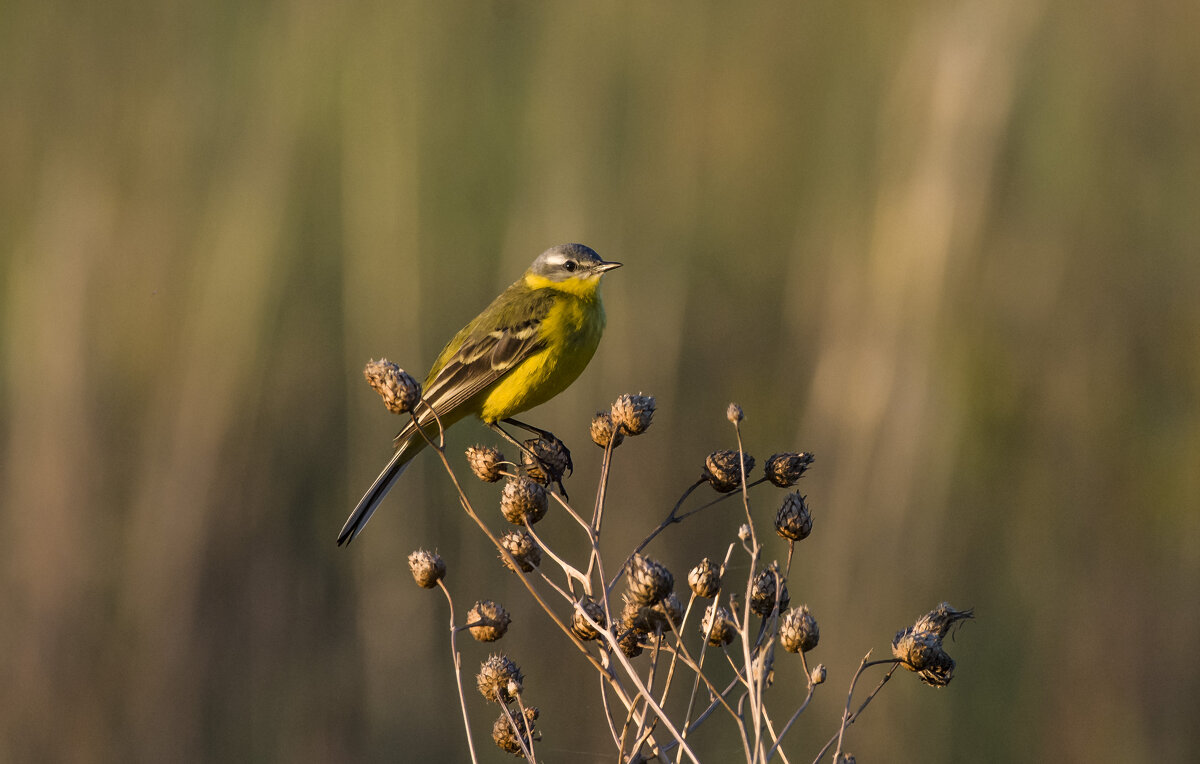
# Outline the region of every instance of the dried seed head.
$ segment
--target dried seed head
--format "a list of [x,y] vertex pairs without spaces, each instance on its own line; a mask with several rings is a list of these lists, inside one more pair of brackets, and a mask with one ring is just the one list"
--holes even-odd
[[364,368],[364,376],[372,388],[380,395],[389,411],[398,414],[406,413],[414,409],[421,397],[421,385],[410,375],[395,364],[384,359],[370,360]]
[[[716,491],[723,493],[731,492],[740,487],[742,478],[737,451],[723,450],[710,454],[705,461],[705,468],[700,478],[709,482]],[[754,457],[743,453],[745,469],[745,474],[748,479],[755,463]]]
[[514,524],[521,525],[527,520],[532,525],[544,517],[547,510],[547,498],[545,489],[537,483],[525,476],[518,476],[507,481],[501,497],[501,510],[505,519]]
[[856,764],[856,759],[854,755],[847,752],[839,753],[834,764]]
[[788,610],[783,617],[779,632],[781,645],[790,653],[807,652],[816,647],[819,641],[819,629],[816,621],[809,611],[807,604]]
[[493,724],[492,738],[497,747],[506,752],[521,758],[525,756],[522,744],[527,748],[531,747],[533,741],[541,740],[541,733],[535,730],[534,722],[538,716],[538,707],[527,707],[524,713],[525,722],[521,720],[520,716],[510,720],[508,713],[502,713]]
[[583,616],[584,611],[591,619],[602,627],[606,627],[606,620],[603,606],[589,597],[585,597],[576,604],[576,609],[572,618],[571,629],[575,636],[584,641],[598,639],[599,633]]
[[637,631],[630,629],[625,631],[618,640],[618,644],[623,654],[628,658],[634,658],[640,655],[643,651],[641,636]]
[[527,474],[539,484],[559,483],[565,475],[570,473],[573,469],[570,453],[561,440],[547,433],[546,437],[531,439],[524,442],[524,447],[537,458],[532,457],[526,451],[522,451],[522,462]]
[[680,627],[683,615],[683,606],[675,593],[671,592],[669,595],[661,600],[653,606],[653,610],[663,619],[663,631],[666,632],[670,630],[670,624],[674,624],[676,630]]
[[739,424],[744,418],[744,413],[740,405],[735,402],[731,402],[727,409],[726,416],[728,421],[733,424]]
[[624,598],[624,603],[621,614],[621,624],[627,630],[636,632],[640,634],[646,634],[654,632],[658,626],[663,625],[659,616],[656,615],[651,606],[639,603],[626,594]]
[[[531,534],[524,530],[512,530],[500,537],[500,544],[513,557],[521,571],[530,572],[541,563],[541,549]],[[501,555],[500,558],[506,567],[513,569],[512,564]]]
[[408,558],[410,570],[417,584],[424,588],[433,588],[437,586],[437,582],[445,577],[446,569],[444,561],[438,554],[424,550],[418,550],[411,553]]
[[611,408],[611,417],[614,425],[621,428],[627,435],[639,435],[645,432],[651,424],[651,420],[655,410],[655,399],[651,396],[623,394],[614,402]]
[[495,654],[490,656],[482,663],[481,668],[477,676],[477,687],[486,700],[507,703],[511,702],[516,695],[520,693],[523,687],[523,677],[518,666],[504,654]]
[[501,638],[506,632],[511,620],[510,616],[502,606],[492,601],[478,601],[468,612],[466,619],[468,630],[477,641],[484,642],[492,642]]
[[765,467],[765,472],[770,482],[779,487],[789,487],[799,480],[807,469],[814,462],[814,457],[808,453],[788,453],[773,454],[768,460]]
[[810,511],[806,503],[806,498],[798,492],[788,493],[777,513],[775,520],[775,528],[779,536],[793,541],[805,539],[812,531],[812,519]]
[[825,664],[819,664],[810,671],[810,682],[814,685],[818,685],[825,682],[827,674]]
[[482,481],[491,483],[496,482],[502,477],[502,466],[505,461],[504,455],[496,448],[480,445],[475,445],[467,449],[466,454],[468,464],[472,472]]
[[595,444],[602,448],[608,447],[609,441],[612,440],[612,447],[616,448],[624,441],[624,433],[615,426],[610,412],[597,412],[591,423],[590,430],[590,437]]
[[907,669],[918,673],[923,682],[936,687],[944,687],[952,680],[956,662],[943,650],[943,639],[953,626],[962,621],[973,617],[973,610],[960,611],[943,602],[938,608],[920,617],[914,625],[898,632],[892,643],[892,653]]
[[[790,601],[785,579],[778,571],[774,564],[758,574],[754,581],[751,595],[750,610],[762,617],[769,617],[777,605],[780,612],[786,609]],[[776,595],[776,585],[778,581],[778,599]]]
[[728,609],[714,604],[707,607],[701,623],[701,631],[710,646],[717,647],[730,644],[735,636],[735,630],[731,613]]
[[744,523],[739,526],[738,533],[738,538],[744,542],[748,541],[752,535],[752,531],[750,526],[748,523]]
[[700,597],[713,598],[719,593],[721,584],[720,569],[707,557],[689,571],[688,582],[693,593]]
[[627,568],[629,594],[632,599],[643,605],[653,605],[668,595],[674,587],[674,578],[670,571],[660,563],[642,555],[636,554],[631,558]]

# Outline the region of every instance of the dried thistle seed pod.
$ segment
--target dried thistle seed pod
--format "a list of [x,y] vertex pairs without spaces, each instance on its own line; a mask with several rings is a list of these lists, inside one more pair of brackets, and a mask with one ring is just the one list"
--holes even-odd
[[731,613],[728,609],[714,604],[707,607],[700,627],[702,633],[710,646],[718,647],[730,644],[735,636],[735,629]]
[[433,588],[437,586],[437,582],[445,577],[446,569],[444,561],[438,554],[424,550],[418,550],[411,553],[408,558],[410,569],[416,583],[423,588]]
[[522,721],[519,715],[510,720],[508,713],[502,713],[493,724],[492,738],[494,742],[501,750],[519,757],[524,757],[523,743],[525,748],[531,747],[533,741],[541,740],[541,733],[535,730],[534,722],[538,716],[538,707],[529,707],[525,709],[524,717],[526,721]]
[[810,671],[810,682],[814,685],[818,685],[825,682],[827,675],[826,667],[822,664],[819,664]]
[[481,664],[481,668],[477,676],[477,687],[485,699],[489,701],[498,701],[506,704],[512,701],[516,695],[520,693],[523,687],[523,677],[519,668],[513,661],[503,654],[492,654]]
[[402,414],[413,410],[421,398],[421,385],[409,374],[393,363],[382,357],[379,361],[369,360],[364,369],[364,377],[370,385],[382,398],[386,408],[396,414]]
[[636,436],[645,432],[651,424],[651,420],[655,410],[655,399],[651,396],[623,394],[617,398],[611,408],[611,417],[614,425],[620,428],[627,434]]
[[775,520],[775,528],[779,536],[793,541],[805,539],[812,531],[812,519],[810,511],[806,503],[806,497],[797,492],[787,494],[777,513]]
[[[773,565],[758,574],[754,581],[751,595],[750,610],[762,617],[769,617],[777,605],[780,613],[787,608],[790,601],[785,579]],[[776,587],[778,581],[778,599],[776,595]]]
[[943,649],[943,639],[952,627],[962,621],[973,617],[973,610],[959,611],[944,602],[938,608],[920,617],[914,625],[898,632],[892,643],[892,653],[907,669],[918,673],[922,681],[936,687],[944,687],[951,681],[956,663]]
[[636,553],[630,560],[627,567],[628,589],[631,598],[641,604],[653,605],[670,593],[674,585],[674,578],[670,571],[660,563],[642,555]]
[[628,658],[634,658],[640,655],[643,651],[641,636],[639,632],[629,629],[624,632],[618,640],[618,645],[624,655]]
[[658,626],[663,625],[651,606],[640,603],[626,594],[621,614],[621,625],[627,630],[645,634],[654,632]]
[[727,420],[732,424],[737,424],[744,420],[744,413],[740,405],[735,402],[731,402],[727,408],[726,415]]
[[502,606],[492,601],[478,601],[468,612],[466,620],[468,630],[477,641],[484,642],[492,642],[501,638],[506,632],[511,620],[510,616]]
[[[705,461],[705,468],[701,476],[702,479],[708,481],[716,491],[723,493],[732,492],[741,486],[742,472],[739,466],[738,451],[724,450],[710,454]],[[748,454],[743,453],[745,469],[745,474],[748,480],[755,463],[754,458]]]
[[800,607],[788,610],[783,617],[779,633],[781,645],[790,653],[807,652],[816,647],[819,641],[819,629],[816,621],[809,611],[807,604]]
[[590,425],[590,437],[595,444],[602,448],[608,447],[609,441],[612,440],[612,447],[616,448],[624,441],[624,434],[614,423],[610,412],[597,412]]
[[574,635],[584,641],[598,639],[599,633],[583,615],[583,611],[596,623],[603,627],[607,626],[603,605],[589,597],[585,597],[578,602],[572,618],[571,629]]
[[564,476],[574,470],[569,452],[560,439],[553,436],[526,440],[523,445],[532,454],[522,451],[522,462],[527,474],[537,482],[543,484],[560,482]]
[[532,525],[544,517],[547,510],[547,498],[545,489],[537,483],[525,476],[518,476],[507,481],[501,497],[501,510],[505,519],[514,524],[521,525],[527,520]]
[[496,482],[503,476],[502,467],[505,461],[504,455],[497,448],[480,445],[475,445],[467,449],[466,456],[469,467],[476,477],[482,481],[491,483]]
[[674,624],[676,630],[680,627],[683,615],[683,606],[675,593],[671,592],[668,596],[664,598],[654,605],[652,609],[663,621],[663,632],[670,631],[670,624]]
[[789,487],[797,482],[814,460],[813,454],[805,453],[798,453],[787,452],[772,455],[768,460],[765,467],[765,473],[770,482],[779,487]]
[[697,596],[709,598],[715,597],[720,591],[721,581],[719,567],[707,557],[689,571],[688,582],[691,589]]
[[[514,559],[522,572],[530,572],[541,563],[541,549],[531,534],[524,530],[512,530],[500,537],[500,544]],[[501,555],[500,558],[506,567],[513,569],[512,563]]]

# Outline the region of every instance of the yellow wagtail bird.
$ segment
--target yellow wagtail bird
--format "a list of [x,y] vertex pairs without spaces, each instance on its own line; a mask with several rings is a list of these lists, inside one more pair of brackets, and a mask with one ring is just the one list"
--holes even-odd
[[547,250],[537,257],[525,274],[450,340],[433,364],[425,382],[422,402],[412,420],[395,436],[393,456],[349,516],[337,539],[338,546],[354,540],[415,455],[428,444],[416,429],[439,421],[444,429],[471,413],[515,443],[496,423],[503,421],[545,436],[545,432],[512,419],[517,414],[548,401],[568,387],[582,372],[596,351],[606,322],[599,291],[600,276],[622,263],[604,261],[588,246],[566,243]]

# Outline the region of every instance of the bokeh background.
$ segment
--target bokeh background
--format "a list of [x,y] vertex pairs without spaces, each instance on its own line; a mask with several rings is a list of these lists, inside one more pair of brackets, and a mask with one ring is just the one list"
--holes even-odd
[[[934,691],[904,673],[886,687],[847,739],[860,761],[1191,761],[1200,745],[1200,302],[1200,12],[1194,2],[1058,3],[1035,0],[757,3],[279,2],[14,2],[0,7],[0,571],[0,759],[7,761],[463,761],[467,754],[451,677],[445,600],[413,586],[403,558],[420,545],[446,556],[459,616],[479,597],[504,601],[517,620],[502,645],[525,669],[528,700],[542,707],[545,761],[612,761],[594,679],[505,575],[479,534],[467,525],[432,457],[420,461],[351,549],[334,548],[336,530],[384,461],[397,424],[360,378],[365,359],[385,355],[420,374],[447,338],[549,245],[579,240],[627,266],[605,278],[610,330],[589,370],[566,394],[528,416],[575,446],[574,499],[589,504],[600,461],[586,434],[589,417],[623,391],[656,394],[660,408],[651,431],[618,451],[605,545],[617,557],[660,520],[711,450],[734,445],[724,405],[739,400],[752,455],[803,448],[819,458],[804,485],[817,520],[793,567],[790,591],[819,617],[828,681],[790,739],[791,761],[808,761],[836,727],[850,674],[868,648],[885,656],[892,633],[944,599],[978,613],[949,646],[960,667],[950,688]],[[703,555],[722,555],[741,518],[730,504],[668,533],[649,550],[682,574]],[[801,693],[799,671],[781,655],[773,697],[780,717]],[[470,708],[483,761],[507,761],[487,740],[493,714],[472,691]],[[714,729],[696,739],[708,762],[740,757],[737,740]],[[571,554],[583,549],[566,520],[549,519],[544,533]],[[451,433],[452,453],[490,434],[467,422]],[[758,488],[754,509],[766,524],[783,493]],[[460,640],[468,675],[489,650]],[[490,507],[495,489],[472,482],[471,495]]]

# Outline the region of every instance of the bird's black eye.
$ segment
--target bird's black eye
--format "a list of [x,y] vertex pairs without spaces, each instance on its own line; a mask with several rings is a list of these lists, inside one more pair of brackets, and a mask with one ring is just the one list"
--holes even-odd
[[572,260],[568,260],[563,263],[563,268],[569,272],[574,272],[578,266],[576,262]]

